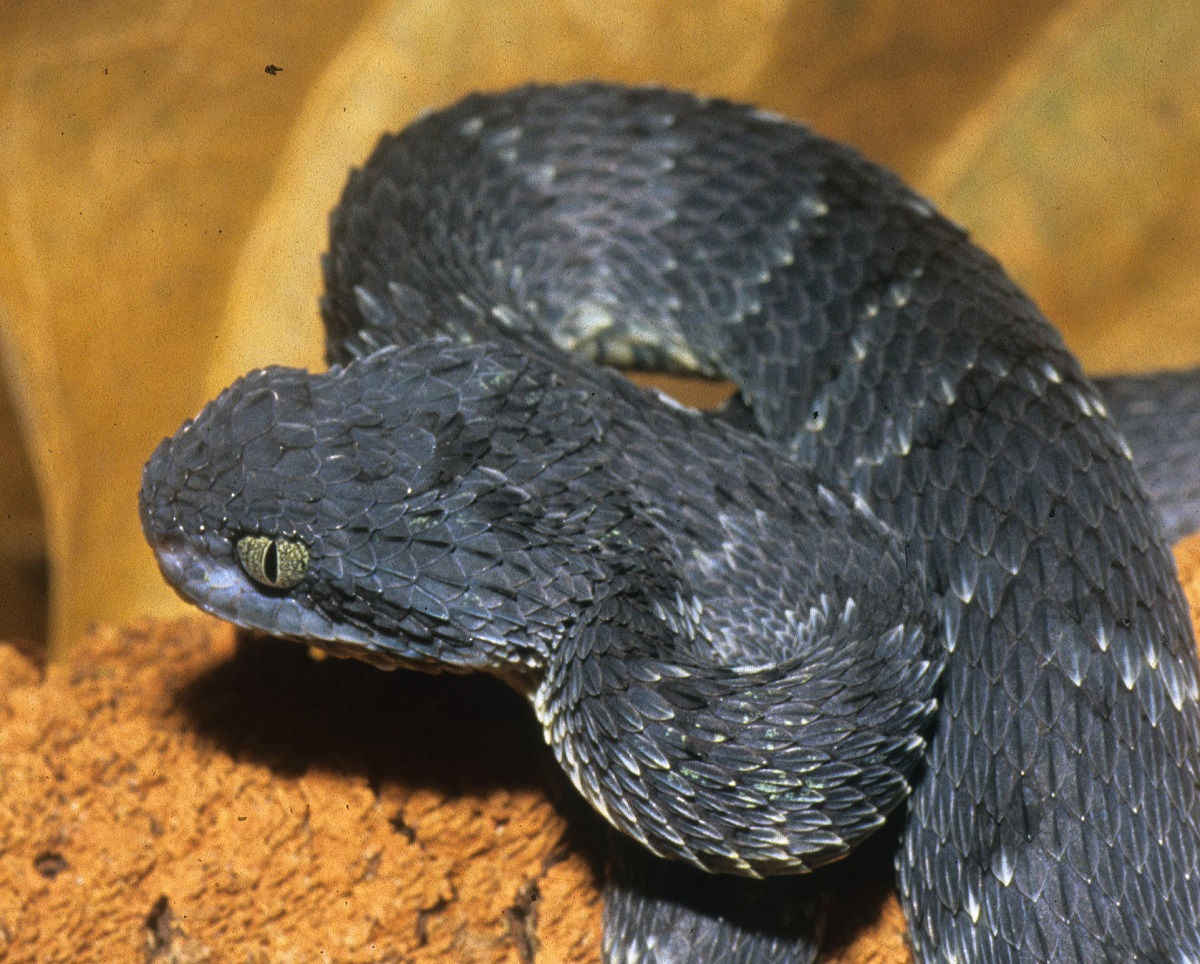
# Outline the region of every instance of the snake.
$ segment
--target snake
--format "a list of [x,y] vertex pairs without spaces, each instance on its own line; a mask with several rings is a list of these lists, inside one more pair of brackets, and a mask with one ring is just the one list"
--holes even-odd
[[[797,123],[749,106],[663,89],[580,82],[471,95],[384,138],[343,190],[323,262],[328,371],[268,366],[243,376],[156,449],[143,471],[139,516],[164,578],[187,600],[222,619],[390,669],[491,673],[525,696],[568,779],[611,828],[602,949],[606,962],[811,961],[818,954],[829,866],[887,825],[897,826],[896,875],[912,948],[919,962],[1200,962],[1200,686],[1195,641],[1168,541],[1196,524],[1181,412],[1200,409],[1194,375],[1090,381],[1051,324],[991,256],[892,173]],[[735,395],[717,411],[697,411],[629,381],[617,368],[653,369],[731,381]]]

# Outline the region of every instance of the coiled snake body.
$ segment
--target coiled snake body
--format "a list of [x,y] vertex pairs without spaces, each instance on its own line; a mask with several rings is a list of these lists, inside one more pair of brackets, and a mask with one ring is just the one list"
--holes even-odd
[[[167,579],[200,607],[228,619],[389,666],[494,672],[529,696],[558,759],[582,794],[634,845],[619,846],[608,887],[605,952],[610,961],[811,960],[817,924],[792,876],[843,855],[910,795],[897,868],[912,940],[921,961],[1200,961],[1200,716],[1194,639],[1162,528],[1104,400],[1031,302],[987,255],[890,174],[796,125],[747,108],[668,92],[582,84],[472,97],[383,140],[334,213],[325,302],[330,373],[268,368],[243,377],[156,451],[144,472],[141,519]],[[598,362],[685,370],[732,379],[740,394],[723,414],[696,414],[636,388]]]

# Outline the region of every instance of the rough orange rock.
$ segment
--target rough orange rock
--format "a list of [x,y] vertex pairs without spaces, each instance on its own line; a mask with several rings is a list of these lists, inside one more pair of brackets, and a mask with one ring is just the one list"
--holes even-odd
[[[590,964],[598,961],[603,828],[565,783],[523,701],[489,678],[387,674],[357,663],[313,659],[299,646],[263,638],[242,638],[215,620],[197,619],[94,631],[69,663],[43,669],[12,646],[0,646],[0,954],[2,962],[336,962],[340,964],[437,961]],[[831,964],[896,964],[910,960],[889,870],[895,841],[886,835],[832,870],[833,911],[822,960]],[[1196,611],[1200,608],[1200,538],[1177,549],[1183,581]]]
[[0,959],[7,962],[162,961],[334,962],[596,960],[599,906],[587,829],[572,830],[555,801],[554,765],[526,708],[490,679],[386,674],[356,664],[312,660],[301,647],[265,639],[238,641],[230,627],[199,619],[93,633],[71,663],[41,671],[10,647],[0,648],[0,842]]

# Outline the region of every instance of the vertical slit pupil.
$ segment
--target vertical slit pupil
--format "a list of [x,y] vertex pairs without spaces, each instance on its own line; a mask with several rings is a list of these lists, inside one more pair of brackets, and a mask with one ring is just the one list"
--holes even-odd
[[268,544],[265,551],[263,559],[263,571],[267,581],[273,585],[277,583],[278,579],[278,552],[275,540],[271,540]]

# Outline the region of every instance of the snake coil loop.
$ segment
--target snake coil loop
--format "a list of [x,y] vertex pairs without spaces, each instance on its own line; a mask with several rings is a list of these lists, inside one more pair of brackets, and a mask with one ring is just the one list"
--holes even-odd
[[[843,855],[907,798],[897,868],[915,956],[923,962],[1200,962],[1200,673],[1188,613],[1161,527],[1114,417],[1176,405],[1178,381],[1131,382],[1107,404],[1035,306],[988,256],[894,176],[800,126],[746,107],[664,91],[580,83],[474,96],[383,139],[334,210],[323,306],[331,370],[320,374],[270,367],[241,378],[149,460],[141,494],[142,524],[168,581],[209,613],[388,667],[490,671],[528,696],[560,763],[586,799],[621,833],[606,886],[605,951],[608,961],[812,961],[820,924],[804,872]],[[641,391],[594,360],[729,378],[739,394],[724,412],[705,416]],[[1155,433],[1139,428],[1135,443],[1150,450]]]

